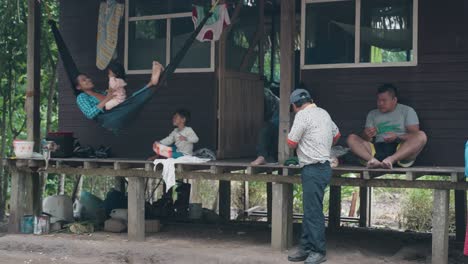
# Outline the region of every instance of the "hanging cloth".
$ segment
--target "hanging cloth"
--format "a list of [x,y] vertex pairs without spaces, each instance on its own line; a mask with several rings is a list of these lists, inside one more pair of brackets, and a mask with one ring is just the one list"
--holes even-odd
[[[197,40],[201,42],[212,41],[218,41],[224,29],[231,23],[228,11],[226,4],[221,4],[215,8],[213,15],[208,20],[201,30],[197,36]],[[203,20],[205,16],[205,8],[202,6],[194,5],[192,11],[192,18],[195,28],[199,26]]]
[[116,55],[116,50],[118,39],[118,33],[120,22],[122,18],[124,13],[124,9],[125,5],[123,3],[119,3],[115,0],[109,0],[101,2],[99,10],[98,27],[97,40],[96,63],[97,68],[101,70],[106,69],[110,62]]
[[[190,36],[169,64],[161,74],[158,84],[155,86],[142,88],[126,100],[111,110],[107,111],[98,115],[95,119],[101,126],[114,132],[117,133],[135,119],[136,115],[141,111],[145,103],[150,100],[155,91],[159,89],[175,71],[192,45],[196,37],[199,33],[206,22],[212,15],[214,9],[213,7],[200,23],[194,32]],[[80,92],[76,90],[75,81],[80,73],[58,29],[55,21],[49,19],[49,23],[51,27],[63,65],[71,82],[71,88],[77,96]],[[214,5],[215,8],[218,2],[218,1]]]

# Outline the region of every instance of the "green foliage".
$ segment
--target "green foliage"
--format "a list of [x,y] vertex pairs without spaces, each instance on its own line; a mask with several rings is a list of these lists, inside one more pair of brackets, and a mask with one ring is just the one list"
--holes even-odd
[[[417,189],[406,189],[406,196],[403,201],[401,214],[402,220],[403,228],[414,231],[423,232],[430,232],[432,227],[433,199],[433,190]],[[453,231],[454,229],[455,216],[454,199],[454,195],[451,195],[449,211],[449,216],[450,230]]]

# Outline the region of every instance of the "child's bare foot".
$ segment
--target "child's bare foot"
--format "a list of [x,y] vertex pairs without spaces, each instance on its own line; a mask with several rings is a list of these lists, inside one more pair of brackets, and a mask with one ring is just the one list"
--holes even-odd
[[256,166],[266,164],[266,161],[264,157],[263,156],[259,156],[257,159],[251,162],[251,165]]
[[382,167],[386,169],[393,169],[393,166],[394,162],[393,158],[389,157],[388,157],[382,161]]
[[374,158],[370,160],[367,163],[367,168],[373,169],[377,168],[382,167],[382,163],[378,160]]
[[151,80],[149,84],[152,86],[156,85],[158,84],[160,75],[163,69],[163,67],[159,62],[155,61],[153,61],[152,70]]

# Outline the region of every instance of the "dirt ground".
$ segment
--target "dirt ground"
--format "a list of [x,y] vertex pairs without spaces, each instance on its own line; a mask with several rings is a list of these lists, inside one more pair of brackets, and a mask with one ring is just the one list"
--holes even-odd
[[[27,235],[0,235],[0,264],[12,264],[21,263],[30,264],[63,263],[78,264],[111,263],[119,264],[124,263],[140,264],[153,263],[243,263],[288,263],[287,258],[288,252],[277,252],[270,249],[269,244],[269,231],[267,226],[247,226],[243,225],[215,226],[188,224],[172,224],[164,226],[160,233],[149,235],[145,242],[128,242],[126,234],[112,234],[100,232],[89,235],[55,234],[41,236]],[[384,231],[349,229],[345,229],[337,233],[328,235],[328,264],[355,263],[368,264],[391,263],[413,264],[418,263],[430,263],[430,236]],[[462,256],[462,244],[452,243],[451,248],[450,263],[468,263],[468,259]]]

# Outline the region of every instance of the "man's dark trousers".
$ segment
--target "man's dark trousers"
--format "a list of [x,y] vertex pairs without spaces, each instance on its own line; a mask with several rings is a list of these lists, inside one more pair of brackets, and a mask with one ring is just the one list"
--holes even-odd
[[324,193],[327,186],[330,183],[332,172],[329,161],[324,163],[318,163],[304,166],[301,173],[303,192],[303,208],[304,214],[302,228],[301,246],[303,250],[326,254],[325,222],[323,211],[323,203]]

